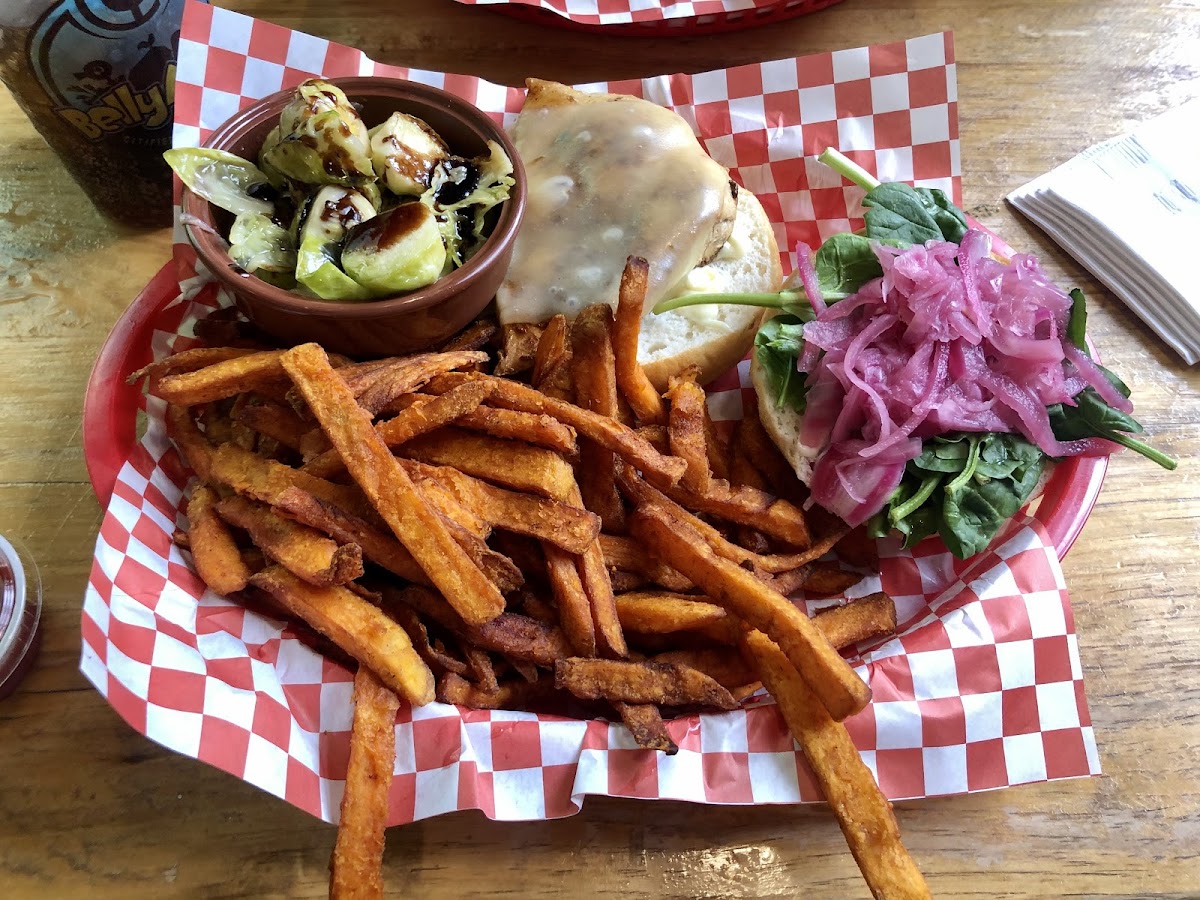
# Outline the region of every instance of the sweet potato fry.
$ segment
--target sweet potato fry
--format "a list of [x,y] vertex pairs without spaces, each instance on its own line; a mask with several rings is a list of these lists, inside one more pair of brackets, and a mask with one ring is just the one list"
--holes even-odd
[[476,320],[448,340],[439,348],[439,352],[445,352],[469,350],[480,350],[487,346],[499,333],[499,325],[494,319],[488,318]]
[[662,591],[627,592],[616,596],[617,611],[623,630],[638,633],[663,634],[694,629],[727,618],[729,614],[724,608],[709,602],[704,597],[683,595]]
[[193,371],[217,363],[248,356],[257,351],[245,348],[224,347],[215,346],[195,348],[178,352],[149,364],[127,376],[125,384],[132,385],[147,377],[151,383],[166,375]]
[[240,494],[274,506],[279,495],[289,487],[298,487],[323,501],[337,506],[368,521],[378,521],[378,517],[356,486],[336,484],[249,452],[230,444],[223,444],[213,452],[209,465],[209,480],[223,484]]
[[568,330],[565,315],[559,314],[552,317],[546,322],[538,344],[530,379],[533,386],[539,389],[544,389],[549,376],[562,364],[569,361],[571,352],[568,342]]
[[501,326],[501,348],[495,370],[495,375],[502,376],[518,374],[529,370],[534,364],[543,326],[532,323],[516,323]]
[[705,432],[705,408],[706,402],[704,390],[692,380],[682,377],[671,378],[668,394],[670,405],[668,417],[668,438],[672,455],[685,459],[687,467],[680,484],[688,490],[704,495],[708,491],[713,480],[712,470],[708,457],[708,447]]
[[477,709],[508,709],[512,710],[535,709],[560,696],[551,679],[543,678],[533,682],[523,680],[502,682],[494,693],[474,686],[464,679],[452,673],[448,673],[439,680],[437,687],[437,699],[441,702]]
[[473,681],[480,690],[489,693],[493,693],[499,691],[499,684],[489,653],[464,641],[461,646],[468,665],[468,669]]
[[703,673],[681,665],[572,657],[555,663],[555,685],[581,699],[592,700],[604,699],[613,702],[677,706],[694,704],[724,709],[735,709],[736,703],[725,688]]
[[795,503],[801,502],[807,495],[807,488],[798,480],[793,469],[769,437],[761,421],[756,403],[743,404],[743,417],[735,427],[734,446],[765,479],[771,490]]
[[[389,448],[395,448],[414,438],[458,419],[477,408],[490,392],[490,385],[472,383],[463,385],[442,395],[421,400],[398,413],[395,417],[375,425],[377,433]],[[338,452],[331,448],[308,460],[303,468],[312,475],[328,478],[344,470],[344,465]]]
[[416,652],[404,630],[377,607],[349,589],[340,586],[318,587],[306,583],[279,566],[273,566],[254,575],[250,583],[264,591],[290,612],[327,637],[344,651],[377,674],[387,686],[416,705],[424,705],[433,699],[434,681],[430,669]]
[[246,531],[265,555],[308,583],[319,586],[346,584],[363,574],[362,553],[357,544],[339,544],[314,529],[278,515],[269,507],[235,494],[219,501],[215,509],[225,521]]
[[309,430],[309,426],[289,406],[272,401],[244,405],[235,414],[236,421],[264,436],[270,437],[292,450],[299,451],[302,436]]
[[813,542],[804,513],[799,507],[786,500],[748,486],[732,486],[728,482],[713,479],[705,491],[691,490],[681,485],[668,490],[668,495],[689,509],[752,528],[796,548],[805,549]]
[[[617,418],[619,412],[611,337],[612,313],[608,304],[591,305],[580,312],[571,327],[571,372],[575,387],[575,402],[584,409],[609,418]],[[615,459],[612,451],[586,438],[581,445],[577,478],[585,507],[600,515],[606,531],[623,531],[624,508],[615,484]]]
[[651,481],[666,486],[675,485],[682,476],[686,463],[682,460],[661,454],[644,438],[634,430],[616,420],[601,416],[566,402],[547,397],[531,387],[516,382],[475,373],[449,373],[433,380],[427,388],[430,392],[441,393],[467,380],[479,379],[492,380],[497,387],[489,401],[490,405],[549,415],[575,429],[579,436],[594,441],[636,467]]
[[701,671],[732,691],[733,688],[752,683],[759,680],[755,670],[740,654],[725,648],[694,648],[669,651],[654,655],[650,661],[654,662],[679,664]]
[[881,591],[843,605],[820,611],[812,619],[834,647],[839,649],[872,638],[895,633],[897,626],[896,610],[893,600]]
[[482,432],[495,437],[524,442],[534,446],[573,456],[578,452],[575,430],[549,416],[487,406],[468,412],[457,421],[459,427]]
[[397,603],[408,605],[452,633],[483,649],[540,666],[552,666],[556,660],[572,655],[571,646],[562,631],[524,615],[505,612],[492,621],[476,627],[469,626],[442,597],[429,590],[413,586],[397,589],[383,590],[383,601],[390,606]]
[[672,516],[663,506],[647,506],[638,509],[631,519],[631,533],[650,546],[653,553],[683,573],[711,598],[751,626],[762,630],[783,648],[835,719],[840,720],[861,710],[870,699],[870,689],[837,653],[808,617],[786,599],[745,570],[715,553],[688,524]]
[[817,594],[833,594],[847,589],[857,583],[863,578],[861,574],[842,569],[837,563],[826,563],[816,562],[804,568],[807,570],[802,583],[803,590]]
[[467,663],[451,655],[442,647],[431,639],[425,624],[415,610],[403,604],[394,604],[389,610],[391,615],[408,635],[416,651],[435,674],[439,675],[446,672],[452,672],[465,676],[468,671]]
[[616,364],[616,379],[622,393],[640,424],[665,424],[666,411],[659,393],[637,361],[637,351],[648,279],[649,266],[645,258],[629,257],[622,275],[613,331],[613,342]]
[[190,409],[184,406],[168,403],[165,418],[167,434],[175,444],[186,463],[202,481],[210,481],[214,450],[204,434],[197,426]]
[[482,351],[453,351],[455,352],[419,354],[405,358],[378,374],[373,383],[357,397],[358,404],[373,416],[384,410],[398,397],[416,390],[432,378],[441,373],[469,367],[488,360],[488,354]]
[[150,386],[155,394],[170,403],[188,406],[224,399],[243,392],[255,390],[272,384],[281,385],[287,382],[281,363],[282,351],[270,350],[229,358],[195,370],[166,375]]
[[691,582],[678,572],[651,556],[643,545],[632,539],[624,536],[601,534],[599,540],[606,564],[610,570],[635,573],[669,591],[686,592],[694,587]]
[[812,566],[804,566],[774,575],[755,569],[755,574],[779,593],[785,596],[790,596],[804,587],[811,574]]
[[639,748],[662,751],[670,757],[678,752],[678,747],[670,736],[657,706],[649,704],[632,704],[616,700],[613,705]]
[[341,543],[359,545],[364,558],[408,581],[428,586],[432,583],[404,546],[390,533],[377,528],[350,513],[299,488],[292,485],[275,496],[273,504],[276,509],[295,520],[325,533]]
[[764,685],[775,698],[789,730],[800,746],[840,824],[848,844],[873,895],[880,898],[926,898],[931,896],[921,873],[903,845],[892,809],[854,746],[843,724],[834,720],[784,652],[762,632],[752,630],[742,646],[754,662]]
[[410,441],[398,448],[399,455],[434,465],[452,466],[469,475],[509,487],[561,500],[567,497],[574,482],[574,473],[569,463],[558,454],[544,449],[448,427]]
[[395,760],[395,737],[394,726],[400,699],[367,668],[360,666],[355,677],[353,693],[354,710],[352,723],[345,789],[341,804],[336,840],[330,863],[330,900],[382,900],[384,893],[382,868],[389,793]]
[[491,525],[551,543],[571,553],[581,554],[600,532],[600,520],[596,515],[573,505],[532,494],[513,491],[495,486],[448,466],[435,466],[408,460],[401,462],[412,478],[435,480],[469,511]]
[[457,544],[438,514],[430,507],[372,427],[368,414],[358,407],[344,383],[331,368],[323,351],[317,344],[306,344],[287,350],[281,361],[345,463],[347,469],[403,545],[409,550],[423,570],[468,622],[478,625],[502,613],[505,601],[499,590]]
[[227,595],[244,590],[252,573],[243,560],[234,538],[216,511],[217,496],[210,486],[202,484],[195,487],[187,504],[187,514],[189,522],[188,543],[196,570],[205,583],[216,593]]
[[[598,651],[601,655],[618,658],[626,658],[628,650],[618,618],[613,590],[600,542],[596,540],[591,543],[577,559],[579,574],[590,603],[596,634]],[[582,509],[583,505],[578,486],[573,489],[571,501],[575,506]]]
[[593,657],[596,653],[596,636],[590,603],[577,567],[577,558],[558,547],[550,544],[543,544],[547,574],[558,611],[560,625],[576,655]]

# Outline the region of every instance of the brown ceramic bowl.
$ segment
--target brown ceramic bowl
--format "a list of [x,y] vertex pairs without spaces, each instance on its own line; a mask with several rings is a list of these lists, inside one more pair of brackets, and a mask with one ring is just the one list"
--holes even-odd
[[[498,221],[483,246],[465,265],[424,288],[390,298],[361,302],[327,301],[309,298],[270,285],[238,270],[213,234],[202,228],[187,227],[187,235],[203,263],[232,294],[239,309],[261,329],[288,345],[316,340],[329,350],[355,356],[393,355],[427,348],[457,333],[490,303],[509,266],[515,238],[527,204],[524,171],[514,145],[499,125],[472,104],[437,88],[404,80],[379,77],[350,77],[330,80],[361,108],[362,119],[372,128],[398,109],[423,119],[446,141],[452,152],[468,157],[486,154],[486,139],[498,142],[513,162],[515,183],[509,199],[501,206]],[[273,94],[233,116],[212,133],[205,145],[255,160],[263,142],[294,93],[289,90]],[[185,189],[182,200],[182,210],[225,234],[232,217]]]

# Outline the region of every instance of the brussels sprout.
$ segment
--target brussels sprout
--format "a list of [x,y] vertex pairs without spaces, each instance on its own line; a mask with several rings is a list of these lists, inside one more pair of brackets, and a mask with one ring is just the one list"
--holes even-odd
[[371,292],[357,283],[338,268],[341,243],[349,228],[375,217],[375,209],[363,195],[357,191],[338,186],[325,186],[318,191],[304,216],[299,232],[299,248],[296,264],[296,279],[319,298],[333,300],[354,300],[369,299]]
[[200,197],[218,207],[236,215],[249,214],[261,214],[269,216],[273,211],[272,201],[260,195],[270,187],[269,178],[253,163],[225,151],[208,148],[176,148],[164,152],[163,157],[187,187]]
[[342,184],[351,186],[375,179],[369,152],[370,142],[366,126],[341,90],[323,81],[311,80],[299,86],[295,97],[285,108],[280,117],[279,140],[262,151],[261,160],[288,178],[306,184]]
[[297,256],[294,244],[288,231],[277,224],[267,215],[259,213],[245,213],[237,216],[230,231],[229,238],[230,243],[229,254],[233,262],[248,273],[262,276],[266,273],[287,273],[290,277],[295,268]]
[[400,196],[418,196],[430,186],[430,179],[435,167],[449,156],[448,148],[439,135],[420,118],[396,111],[386,121],[369,132],[371,158],[375,171],[380,174],[389,190]]
[[393,208],[351,229],[343,247],[341,262],[343,270],[355,281],[380,295],[413,290],[432,283],[442,274],[446,261],[446,252],[437,221],[431,209],[421,202],[409,202]]
[[481,246],[486,236],[487,214],[492,208],[508,199],[514,182],[511,161],[498,143],[488,141],[489,155],[472,160],[450,157],[439,164],[433,173],[430,186],[420,200],[435,209],[452,266],[460,266]]

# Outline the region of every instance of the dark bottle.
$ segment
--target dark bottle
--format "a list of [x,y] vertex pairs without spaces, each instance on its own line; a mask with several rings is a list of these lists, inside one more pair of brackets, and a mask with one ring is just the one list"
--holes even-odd
[[0,0],[0,76],[22,109],[100,211],[114,221],[139,228],[170,225],[172,179],[161,153],[170,148],[176,59],[183,0]]

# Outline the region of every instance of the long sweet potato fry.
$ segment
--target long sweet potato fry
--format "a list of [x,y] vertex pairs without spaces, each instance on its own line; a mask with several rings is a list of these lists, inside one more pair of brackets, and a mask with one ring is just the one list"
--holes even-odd
[[737,705],[726,689],[703,673],[676,664],[635,662],[574,657],[557,662],[555,666],[555,685],[582,699],[599,699],[638,704],[686,705],[697,704],[732,710]]
[[231,524],[247,531],[255,545],[267,556],[304,581],[319,586],[345,584],[363,575],[362,553],[357,544],[339,544],[312,528],[279,515],[270,507],[237,495],[232,495],[217,502],[216,508],[221,517]]
[[221,594],[230,594],[244,589],[249,580],[251,573],[244,561],[231,533],[216,511],[217,495],[208,485],[200,484],[194,488],[187,506],[189,545],[196,570],[207,585],[214,591]]
[[834,718],[839,721],[861,710],[870,699],[870,689],[837,653],[808,617],[782,596],[745,570],[715,553],[688,524],[675,518],[663,507],[651,505],[638,509],[630,521],[632,535],[646,542],[661,559],[680,571],[716,602],[754,627],[763,631],[781,646]]
[[613,341],[616,363],[616,379],[621,391],[640,424],[665,424],[666,411],[661,397],[637,361],[637,354],[641,319],[644,313],[644,303],[648,280],[649,267],[646,260],[638,257],[629,257],[621,278],[613,335]]
[[376,673],[386,685],[416,705],[423,705],[433,700],[434,680],[431,671],[414,649],[406,632],[378,608],[353,591],[341,586],[317,587],[306,583],[279,566],[272,566],[252,576],[251,584],[263,590],[290,612],[327,637],[345,652]]
[[281,361],[283,351],[269,350],[229,358],[195,370],[166,375],[150,385],[155,395],[171,403],[188,406],[224,399],[239,393],[258,389],[265,385],[286,383]]
[[561,455],[545,449],[450,427],[446,427],[410,441],[398,448],[399,455],[435,465],[452,466],[469,475],[519,490],[528,491],[561,500],[566,498],[574,481],[574,474],[570,464]]
[[754,662],[763,683],[773,695],[794,738],[798,742],[840,824],[851,851],[874,897],[900,900],[931,897],[923,876],[903,845],[892,809],[854,746],[843,724],[834,720],[783,651],[762,632],[751,631],[742,645]]
[[577,558],[558,547],[550,544],[543,544],[547,575],[558,611],[559,621],[576,655],[593,657],[596,653],[596,634],[590,602],[577,567]]
[[382,869],[389,794],[395,760],[395,737],[394,726],[400,699],[366,667],[360,666],[354,680],[353,697],[354,710],[352,722],[345,789],[341,804],[336,840],[330,863],[330,900],[382,900],[384,893]]
[[[619,412],[613,350],[611,339],[612,321],[611,307],[600,302],[586,308],[579,313],[571,327],[571,373],[575,388],[575,401],[580,407],[609,418],[617,418]],[[613,452],[586,438],[580,448],[580,461],[577,471],[577,480],[586,507],[600,515],[606,531],[623,531],[624,508],[615,483],[615,460]]]
[[504,610],[504,597],[452,537],[438,514],[430,507],[373,428],[370,418],[357,404],[344,383],[333,370],[319,344],[305,344],[285,352],[282,363],[336,449],[340,452],[349,472],[389,527],[451,604],[469,623],[478,624],[496,617]]

